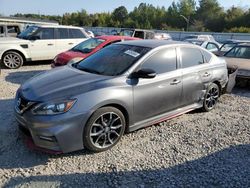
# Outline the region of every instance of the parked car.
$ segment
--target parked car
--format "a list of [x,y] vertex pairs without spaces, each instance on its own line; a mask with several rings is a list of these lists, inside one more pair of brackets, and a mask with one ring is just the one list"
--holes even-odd
[[3,23],[1,24],[0,25],[0,37],[15,37],[22,31],[23,27],[23,25],[15,23],[7,24],[8,23],[4,24]]
[[213,36],[211,35],[190,35],[186,36],[183,40],[192,39],[203,40],[207,40],[212,41],[213,40],[214,41],[215,40]]
[[93,31],[93,33],[95,37],[99,36],[110,35],[108,33],[95,31],[94,33]]
[[120,35],[123,36],[127,36],[139,38],[144,39],[154,39],[155,33],[155,32],[150,30],[134,29],[121,29]]
[[171,38],[170,34],[164,33],[155,33],[154,38],[154,39],[167,40],[172,40],[172,36]]
[[236,40],[228,40],[224,42],[223,43],[218,51],[213,52],[214,54],[218,56],[222,56],[227,52],[233,48],[235,46],[239,44],[245,43],[249,42],[247,43],[250,43],[250,41]]
[[15,100],[15,116],[22,129],[30,133],[34,142],[37,146],[58,152],[69,152],[85,148],[98,152],[106,150],[117,144],[125,131],[130,132],[176,116],[198,108],[208,111],[214,109],[223,89],[226,85],[228,80],[226,63],[201,47],[190,44],[173,41],[161,40],[135,40],[116,43],[106,47],[85,59],[79,62],[48,71],[29,80],[18,89]]
[[95,36],[93,32],[91,31],[86,31],[89,37],[94,38]]
[[223,56],[227,63],[229,67],[238,67],[237,78],[250,80],[250,44],[246,43],[244,43],[235,46]]
[[210,51],[211,52],[215,52],[219,50],[221,45],[221,44],[213,40],[212,41],[210,40],[204,40],[192,39],[188,39],[184,41],[187,42],[197,45],[198,45]]
[[4,66],[8,68],[15,69],[21,67],[25,61],[50,60],[54,58],[57,54],[67,50],[71,48],[77,44],[89,38],[84,29],[79,27],[65,26],[59,26],[55,25],[51,26],[31,26],[22,32],[15,38],[0,38],[0,61]]
[[65,52],[61,53],[56,56],[52,62],[52,68],[60,66],[65,65],[71,61],[71,62],[74,61],[76,62],[86,58],[91,55],[95,53],[101,49],[113,43],[129,40],[137,40],[140,38],[136,38],[124,36],[98,36],[100,37],[91,38],[77,45],[71,49]]

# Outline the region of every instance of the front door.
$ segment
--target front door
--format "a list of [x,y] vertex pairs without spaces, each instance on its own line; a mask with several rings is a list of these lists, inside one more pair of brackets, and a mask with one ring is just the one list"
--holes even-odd
[[54,29],[52,28],[39,28],[39,30],[33,35],[31,40],[29,49],[30,51],[30,56],[32,60],[49,60],[54,58],[57,53],[55,43],[54,33]]
[[182,83],[181,77],[182,79],[181,71],[177,69],[176,51],[175,48],[166,48],[168,49],[161,50],[157,52],[147,59],[138,69],[150,69],[154,70],[157,74],[156,78],[148,79],[138,79],[137,84],[134,84],[133,88],[134,110],[134,122],[138,122],[143,120],[172,110],[181,105]]

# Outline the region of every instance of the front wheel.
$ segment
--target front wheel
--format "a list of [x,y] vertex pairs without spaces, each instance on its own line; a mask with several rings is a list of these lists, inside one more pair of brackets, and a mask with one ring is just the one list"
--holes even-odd
[[104,151],[116,145],[121,138],[125,130],[126,123],[125,120],[124,116],[121,111],[113,107],[104,107],[99,109],[91,116],[84,129],[83,136],[83,140],[85,148],[95,152],[99,152]]
[[22,66],[23,65],[23,61],[24,61],[22,56],[18,53],[13,51],[8,51],[10,52],[7,52],[3,55],[2,62],[3,63],[5,67],[12,69],[16,69]]
[[218,85],[214,83],[213,83],[209,85],[207,89],[206,93],[204,97],[203,107],[202,110],[207,112],[213,110],[216,105],[220,95],[220,91]]

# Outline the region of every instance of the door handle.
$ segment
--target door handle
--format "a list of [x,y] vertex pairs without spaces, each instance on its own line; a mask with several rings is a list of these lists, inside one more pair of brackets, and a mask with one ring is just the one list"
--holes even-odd
[[68,43],[69,45],[73,45],[73,43]]
[[203,74],[203,77],[207,77],[211,75],[210,73],[206,72]]
[[176,79],[175,79],[169,84],[172,85],[176,85],[180,83],[181,83],[181,81]]
[[46,45],[50,46],[54,46],[53,45],[52,43],[50,43]]

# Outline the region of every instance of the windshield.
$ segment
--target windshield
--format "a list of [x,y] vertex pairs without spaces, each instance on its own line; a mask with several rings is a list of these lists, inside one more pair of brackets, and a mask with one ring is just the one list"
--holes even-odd
[[112,45],[107,47],[101,50],[85,59],[81,61],[77,64],[76,68],[87,72],[109,76],[114,76],[122,74],[138,60],[150,50],[150,48],[118,44],[114,44]]
[[95,38],[91,38],[79,44],[71,49],[73,51],[79,51],[83,53],[89,53],[94,50],[97,46],[104,42],[106,40]]
[[122,30],[120,33],[121,36],[128,36],[132,37],[134,32],[133,30]]
[[31,26],[29,27],[19,34],[17,37],[23,39],[27,39],[32,35],[38,30],[38,27],[36,26]]
[[250,59],[250,47],[242,46],[237,46],[233,48],[226,54],[224,55],[227,57],[241,58]]

